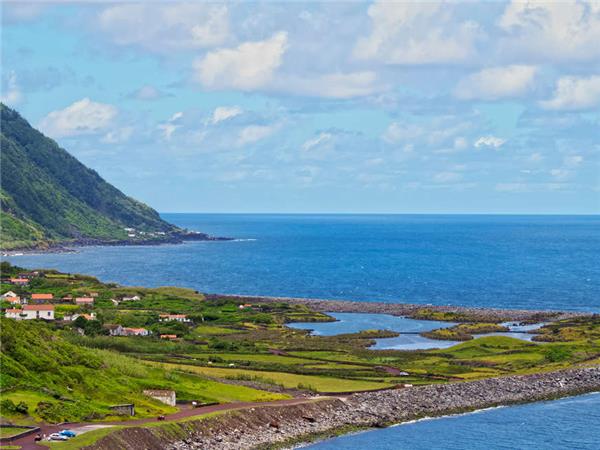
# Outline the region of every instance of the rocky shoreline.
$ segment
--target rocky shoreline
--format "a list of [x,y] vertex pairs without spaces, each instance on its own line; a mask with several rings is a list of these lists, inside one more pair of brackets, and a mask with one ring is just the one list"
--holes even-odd
[[205,294],[207,299],[218,298],[228,298],[251,303],[269,303],[284,302],[290,304],[297,304],[308,305],[312,309],[319,312],[360,313],[388,314],[395,316],[404,316],[419,319],[446,320],[442,317],[424,316],[424,312],[443,313],[449,313],[455,315],[448,319],[458,322],[491,322],[495,323],[511,321],[537,323],[591,315],[593,313],[544,310],[527,310],[488,308],[483,308],[443,305],[430,305],[403,303],[367,302],[287,297],[277,297],[211,294]]
[[127,449],[158,449],[185,450],[208,449],[231,450],[261,449],[289,447],[321,437],[331,436],[351,430],[381,427],[426,417],[432,417],[472,411],[491,407],[546,400],[591,392],[600,391],[600,366],[536,374],[491,378],[477,381],[403,388],[394,390],[354,394],[343,397],[322,397],[300,404],[281,406],[266,406],[228,412],[220,415],[156,427],[133,427],[117,431],[104,437],[91,446],[85,448],[103,450],[118,448]]

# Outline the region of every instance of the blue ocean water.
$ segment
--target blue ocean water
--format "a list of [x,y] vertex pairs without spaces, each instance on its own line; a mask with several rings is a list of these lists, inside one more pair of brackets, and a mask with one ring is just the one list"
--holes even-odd
[[131,285],[180,285],[207,292],[272,295],[380,301],[544,309],[600,310],[600,216],[476,216],[454,215],[286,215],[164,214],[166,219],[182,226],[216,235],[239,238],[230,242],[199,242],[151,247],[89,247],[72,254],[25,255],[7,258],[16,263],[31,267],[52,267],[66,271],[93,274],[104,280]]
[[600,394],[596,393],[549,402],[544,402],[511,407],[485,410],[470,414],[426,420],[340,437],[304,447],[313,450],[430,450],[434,449],[457,450],[506,450],[525,449],[548,450],[561,449],[598,450],[600,441]]

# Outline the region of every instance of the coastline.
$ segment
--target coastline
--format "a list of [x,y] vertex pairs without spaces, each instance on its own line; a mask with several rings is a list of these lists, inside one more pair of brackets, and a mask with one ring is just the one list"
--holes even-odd
[[471,307],[447,305],[378,302],[368,302],[345,300],[287,297],[238,295],[234,294],[211,294],[203,293],[208,300],[215,298],[224,298],[250,302],[273,303],[284,302],[290,304],[308,305],[312,309],[318,312],[384,314],[395,316],[403,316],[423,320],[433,320],[457,322],[505,322],[512,321],[538,323],[550,320],[558,320],[577,317],[592,316],[592,312],[565,311],[559,310],[536,310]]
[[17,256],[23,254],[66,253],[70,253],[75,252],[77,248],[83,247],[100,246],[112,247],[117,246],[153,246],[175,244],[180,244],[192,241],[231,241],[235,238],[212,236],[205,233],[195,232],[188,233],[178,233],[157,238],[141,240],[116,240],[86,239],[78,239],[70,241],[48,242],[40,243],[33,246],[19,247],[8,249],[0,249],[1,256]]
[[86,448],[100,450],[115,448],[138,448],[141,442],[145,448],[166,448],[174,450],[218,449],[231,450],[254,449],[278,449],[294,447],[321,439],[360,430],[385,427],[417,420],[466,413],[496,407],[550,400],[576,395],[600,391],[600,365],[586,368],[571,369],[528,375],[508,376],[465,382],[405,388],[388,391],[361,393],[336,397],[318,397],[307,403],[281,406],[262,406],[228,412],[217,416],[200,417],[180,423],[175,422],[149,428],[133,427],[116,431],[100,439],[94,444]]

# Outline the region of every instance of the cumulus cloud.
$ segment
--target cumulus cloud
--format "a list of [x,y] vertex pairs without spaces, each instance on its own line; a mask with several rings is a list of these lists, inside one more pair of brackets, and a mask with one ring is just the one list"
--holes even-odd
[[462,79],[455,88],[454,93],[457,98],[468,100],[473,99],[494,100],[502,98],[518,97],[524,94],[532,87],[537,69],[535,66],[525,65],[508,65],[510,66],[487,68],[472,74]]
[[600,54],[600,4],[595,0],[569,0],[557,1],[513,0],[505,9],[498,23],[509,35],[506,40],[501,43],[501,49],[509,50],[511,54],[519,53],[530,58],[553,61],[570,60],[596,60]]
[[16,106],[21,102],[22,98],[22,93],[18,81],[16,73],[14,71],[10,71],[7,77],[4,78],[3,81],[1,100],[4,103],[10,106]]
[[55,138],[75,136],[99,133],[111,125],[118,112],[117,108],[112,105],[94,102],[88,98],[84,98],[61,110],[52,111],[40,122],[39,127],[48,135]]
[[236,106],[229,107],[225,106],[215,108],[213,112],[211,119],[211,123],[214,124],[230,119],[239,115],[243,113],[243,111],[240,107]]
[[273,125],[250,125],[240,130],[236,143],[237,146],[240,147],[257,142],[266,138],[270,136],[275,132],[277,127]]
[[548,100],[539,103],[544,109],[555,110],[582,110],[592,108],[600,103],[600,75],[586,77],[579,77],[571,76],[561,77],[558,81],[552,98]]
[[498,149],[506,142],[506,140],[493,136],[483,136],[475,141],[474,146],[477,148],[484,147],[488,147]]
[[406,124],[406,125],[395,122],[392,122],[388,127],[382,136],[383,140],[387,142],[392,144],[402,142],[402,141],[413,140],[423,135],[425,131],[422,127],[412,124]]
[[205,87],[213,89],[225,89],[230,88],[248,91],[264,87],[272,80],[274,72],[281,66],[283,56],[287,48],[287,32],[278,32],[270,38],[262,41],[245,42],[234,48],[219,49],[208,53],[194,63],[197,78]]
[[480,33],[478,24],[472,21],[457,21],[452,12],[454,5],[439,1],[429,2],[391,2],[380,0],[370,6],[368,12],[372,25],[371,34],[359,39],[354,48],[354,56],[359,59],[368,60],[377,60],[390,64],[418,64],[447,63],[463,61],[475,54],[476,40]]
[[136,46],[152,52],[169,52],[174,50],[207,48],[224,44],[229,36],[229,23],[227,6],[203,3],[181,3],[163,4],[151,2],[146,4],[142,3],[131,3],[119,4],[106,8],[99,13],[98,20],[99,30],[109,35],[114,43],[121,46]]

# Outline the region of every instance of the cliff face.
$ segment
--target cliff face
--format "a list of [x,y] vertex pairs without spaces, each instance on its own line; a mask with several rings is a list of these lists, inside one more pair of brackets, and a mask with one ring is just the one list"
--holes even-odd
[[236,450],[275,448],[319,436],[325,436],[359,427],[378,427],[428,416],[438,416],[480,409],[495,406],[544,400],[600,390],[600,366],[590,368],[569,370],[532,375],[495,378],[470,382],[407,388],[390,391],[356,394],[343,398],[325,398],[289,406],[267,406],[229,412],[222,415],[180,423],[169,423],[156,427],[147,428],[135,427],[115,432],[101,439],[88,449],[107,450],[116,448],[131,449],[165,449],[180,450],[203,449]]
[[1,104],[0,109],[1,182],[0,199],[2,214],[2,229],[0,247],[6,249],[31,246],[42,246],[46,243],[87,239],[110,240],[126,239],[128,234],[125,228],[134,228],[141,231],[169,233],[179,231],[177,227],[161,219],[158,213],[148,206],[127,196],[103,179],[93,170],[88,168],[50,139],[35,129],[15,111]]

